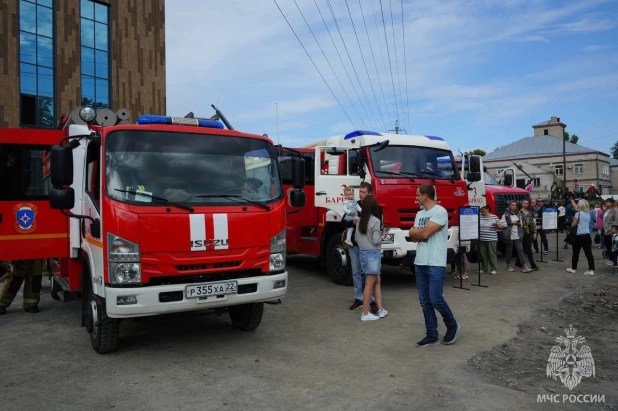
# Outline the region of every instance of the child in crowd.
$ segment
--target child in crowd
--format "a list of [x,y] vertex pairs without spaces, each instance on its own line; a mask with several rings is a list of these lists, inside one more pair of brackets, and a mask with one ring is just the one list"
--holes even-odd
[[[354,190],[350,187],[344,188],[344,193],[345,199],[343,203],[344,211],[344,221],[353,221],[355,224],[359,219],[360,212],[362,211],[356,200],[354,198]],[[351,238],[353,231],[353,227],[347,228],[347,233],[345,242],[348,246],[352,246]]]

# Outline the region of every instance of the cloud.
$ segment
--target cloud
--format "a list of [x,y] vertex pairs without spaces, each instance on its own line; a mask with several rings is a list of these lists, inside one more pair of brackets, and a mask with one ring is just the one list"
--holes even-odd
[[[332,71],[292,1],[277,1],[329,85],[357,128],[381,129],[393,127],[396,119],[411,133],[458,126],[452,118],[468,128],[479,126],[485,130],[500,119],[513,119],[591,94],[585,91],[584,84],[599,92],[604,81],[614,81],[611,72],[618,72],[617,57],[609,53],[599,36],[616,30],[616,9],[607,9],[605,0],[551,2],[547,0],[478,0],[474,2],[459,0],[404,0],[406,66],[403,57],[404,43],[399,2],[393,2],[394,24],[392,28],[389,2],[383,2],[388,40],[387,50],[379,1],[361,0],[370,41],[357,3],[350,4],[358,39],[355,34],[344,2],[331,2],[341,33],[335,27],[330,10],[324,0],[316,0],[331,32],[326,30],[313,0],[296,0],[336,74]],[[279,131],[288,137],[309,142],[352,131],[353,127],[305,53],[273,2],[254,3],[243,0],[211,2],[175,0],[166,6],[167,99],[169,112],[182,113],[193,111],[202,116],[212,115],[209,104],[217,102],[235,128],[276,136],[275,102],[279,110]],[[562,46],[584,35],[589,46],[577,45],[572,53],[565,53]],[[582,47],[585,52],[598,52],[594,59],[576,58]],[[603,96],[613,96],[610,86]]]
[[609,45],[589,45],[585,47],[584,47],[582,51],[587,52],[594,52],[606,50],[611,48],[611,46]]
[[540,35],[526,35],[528,36],[523,36],[518,38],[514,38],[514,41],[521,42],[542,42],[547,43],[551,42],[545,37]]

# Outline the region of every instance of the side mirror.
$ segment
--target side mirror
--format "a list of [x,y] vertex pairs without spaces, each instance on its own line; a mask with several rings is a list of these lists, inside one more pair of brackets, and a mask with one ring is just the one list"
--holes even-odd
[[503,177],[504,179],[504,185],[507,186],[512,186],[513,184],[513,174],[511,170],[507,170],[504,175]]
[[306,174],[305,173],[305,160],[302,158],[292,157],[292,185],[294,189],[300,189],[304,187],[305,183]]
[[[469,171],[472,173],[481,173],[481,160],[479,156],[470,156],[469,161],[470,162],[469,167]],[[468,179],[470,181],[471,181],[469,177]],[[478,181],[480,180],[476,180],[474,181]]]
[[99,219],[97,218],[91,223],[90,228],[90,233],[93,238],[100,239],[101,237],[101,224]]
[[[72,147],[69,145],[62,146],[56,145],[51,147],[50,164],[51,182],[53,186],[65,186],[73,184],[73,164]],[[70,207],[62,207],[65,208],[72,208]]]
[[468,182],[472,183],[473,182],[481,181],[481,173],[479,172],[470,172],[467,174],[467,178]]
[[365,169],[366,157],[364,150],[360,150],[358,153],[357,158],[357,173],[361,178],[363,180],[365,179],[366,175]]
[[293,190],[289,192],[289,204],[293,207],[303,207],[305,204],[305,200],[306,200],[304,191],[298,190]]
[[49,199],[51,209],[70,209],[74,207],[75,199],[74,192],[74,188],[50,188]]

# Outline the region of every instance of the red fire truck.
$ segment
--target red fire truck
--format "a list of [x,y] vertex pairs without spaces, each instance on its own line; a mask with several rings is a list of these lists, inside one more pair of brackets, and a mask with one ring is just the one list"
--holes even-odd
[[[462,175],[468,184],[469,201],[470,205],[481,207],[489,204],[492,213],[501,218],[512,200],[519,202],[525,199],[531,201],[529,192],[514,185],[516,174],[516,170],[512,167],[503,170],[497,179],[483,167],[481,156],[465,155],[467,156],[455,158],[460,171],[463,170]],[[478,180],[476,175],[471,182],[468,178],[470,171],[470,164],[474,164],[483,170]],[[501,253],[505,254],[505,244],[502,242],[498,242],[498,249]],[[476,261],[477,256],[475,254],[470,257],[472,262]],[[473,251],[476,251],[474,245],[472,245]]]
[[301,158],[289,163],[293,188],[284,193],[276,152],[271,140],[262,136],[235,131],[214,105],[217,115],[207,119],[193,118],[192,112],[185,118],[149,115],[140,116],[135,124],[129,124],[126,114],[86,107],[78,108],[63,119],[59,130],[0,129],[0,160],[2,188],[0,192],[0,260],[52,258],[60,261],[60,269],[53,278],[52,297],[57,298],[71,292],[82,296],[82,323],[89,333],[93,348],[100,354],[117,349],[120,319],[199,310],[227,311],[235,327],[244,330],[256,329],[261,322],[264,302],[278,300],[287,292],[285,208],[304,206],[304,165]]
[[[460,170],[464,169],[463,176],[469,185],[469,201],[471,206],[480,206],[489,205],[493,213],[501,217],[508,207],[508,204],[512,199],[519,202],[524,199],[530,200],[530,194],[525,190],[514,186],[516,170],[512,167],[505,169],[496,179],[482,164],[482,158],[479,156],[469,156],[459,157],[455,159]],[[467,179],[469,171],[470,157],[475,157],[475,163],[480,165],[483,170],[480,181],[470,181]]]
[[[281,158],[282,170],[286,169],[286,162],[295,158],[304,158],[306,166],[305,190],[308,204],[300,211],[293,214],[294,208],[289,205],[287,244],[288,253],[306,254],[319,257],[322,265],[336,284],[346,285],[351,283],[351,270],[346,250],[342,245],[343,194],[344,187],[354,187],[357,200],[359,185],[364,181],[371,183],[378,202],[382,209],[384,224],[388,234],[382,245],[382,259],[384,264],[412,266],[415,256],[416,244],[411,241],[408,234],[419,208],[416,198],[416,188],[423,183],[434,184],[438,203],[446,208],[449,217],[448,260],[452,260],[457,252],[459,224],[458,207],[468,204],[468,190],[459,173],[449,146],[442,138],[433,136],[390,134],[358,130],[345,135],[329,138],[324,144],[309,148],[282,149]],[[292,176],[283,172],[283,183],[292,191]],[[480,177],[480,169],[470,177]]]

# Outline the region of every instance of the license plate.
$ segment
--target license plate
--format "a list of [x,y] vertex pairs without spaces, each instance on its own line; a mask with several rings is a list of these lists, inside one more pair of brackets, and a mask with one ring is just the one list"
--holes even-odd
[[186,298],[196,298],[212,296],[216,295],[220,295],[237,294],[237,281],[228,281],[226,282],[208,283],[204,284],[188,285],[185,290]]

